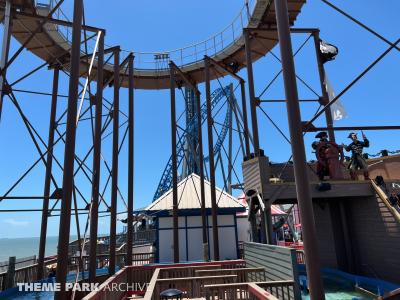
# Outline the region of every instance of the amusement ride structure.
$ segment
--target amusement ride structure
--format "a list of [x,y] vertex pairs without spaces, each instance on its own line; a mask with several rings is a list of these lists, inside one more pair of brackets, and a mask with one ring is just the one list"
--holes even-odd
[[[293,26],[306,0],[247,1],[234,21],[221,32],[202,42],[177,50],[154,53],[127,52],[118,46],[105,45],[106,29],[94,27],[85,23],[83,0],[74,0],[73,18],[68,17],[62,10],[64,0],[45,2],[29,0],[0,0],[0,14],[4,24],[3,42],[0,65],[1,73],[0,116],[6,101],[15,106],[40,156],[0,198],[0,202],[19,199],[43,199],[43,209],[29,210],[42,212],[41,235],[36,279],[44,278],[46,237],[48,217],[60,216],[56,282],[66,283],[68,270],[68,253],[71,216],[75,217],[78,229],[78,240],[89,240],[89,279],[94,281],[96,276],[96,253],[99,217],[110,216],[109,275],[115,274],[116,233],[117,213],[127,213],[126,265],[132,265],[133,205],[134,89],[170,89],[171,111],[171,156],[163,172],[153,198],[157,199],[169,190],[173,190],[173,205],[170,210],[173,218],[174,261],[179,263],[178,208],[178,182],[192,173],[199,174],[202,183],[200,193],[203,220],[205,220],[204,179],[209,180],[211,187],[212,220],[214,260],[219,260],[216,187],[216,168],[220,163],[225,190],[231,193],[234,185],[232,178],[234,159],[232,152],[232,131],[238,132],[242,156],[245,161],[264,157],[259,140],[257,110],[261,111],[271,120],[262,107],[263,100],[255,94],[252,63],[263,57],[279,44],[281,56],[277,59],[282,65],[286,99],[279,102],[286,103],[291,137],[285,137],[292,146],[293,169],[296,185],[296,196],[300,211],[310,293],[312,299],[324,299],[323,287],[310,188],[303,136],[307,132],[327,130],[331,141],[335,140],[334,132],[338,130],[383,130],[400,129],[400,126],[366,126],[334,127],[330,107],[393,49],[400,51],[399,40],[393,43],[327,1],[323,1],[386,43],[388,48],[341,92],[333,99],[329,99],[325,84],[324,60],[321,56],[319,30],[315,28],[297,28]],[[47,142],[45,141],[20,106],[19,93],[39,93],[16,88],[19,83],[28,80],[46,66],[54,73],[52,94],[41,93],[52,98]],[[316,100],[299,100],[296,79],[302,80],[295,73],[291,36],[298,33],[308,34],[315,47],[321,89]],[[15,188],[41,163],[46,168],[43,196],[13,195]],[[13,81],[9,80],[13,64],[25,49],[42,60],[42,64]],[[128,143],[128,192],[126,198],[119,188],[118,167],[121,148]],[[185,104],[186,126],[177,137],[176,88],[182,91]],[[314,101],[321,107],[311,120],[302,123],[299,105],[300,101]],[[239,84],[219,87],[211,93],[210,81],[229,76]],[[269,218],[271,201],[265,201],[265,241],[271,243]],[[217,106],[226,107],[220,131],[215,130],[214,121]],[[87,133],[91,140],[85,152],[76,141],[78,131]],[[61,95],[58,90],[60,75],[69,78],[68,95]],[[123,87],[128,89],[128,111],[122,111],[120,103],[120,91]],[[111,161],[103,154],[106,137],[112,137],[112,152]],[[313,122],[324,114],[327,126],[321,128],[314,127]],[[80,228],[78,217],[81,213],[89,216],[84,229]],[[11,36],[20,44],[15,53],[10,53]],[[203,154],[203,126],[206,130],[208,151]],[[126,212],[117,212],[117,201],[125,202]],[[54,151],[56,145],[64,145],[62,157]],[[247,69],[247,81],[237,74],[243,68]],[[66,291],[56,292],[56,299],[66,299]],[[82,180],[90,184],[90,192],[82,190]],[[62,172],[62,181],[53,174],[56,167]],[[63,97],[69,100],[64,109],[58,102]],[[112,93],[112,100],[107,99],[104,95],[109,88]],[[236,86],[240,89],[240,101],[235,98]],[[201,93],[198,86],[205,83],[205,93]],[[209,243],[203,230],[203,243]],[[227,156],[227,165],[223,165],[223,155]],[[237,182],[236,186],[245,187],[246,183]],[[228,151],[223,145],[228,142]],[[0,126],[7,126],[2,120]],[[110,189],[110,197],[105,196]],[[86,207],[78,207],[81,202]],[[248,125],[248,108],[250,121]]]

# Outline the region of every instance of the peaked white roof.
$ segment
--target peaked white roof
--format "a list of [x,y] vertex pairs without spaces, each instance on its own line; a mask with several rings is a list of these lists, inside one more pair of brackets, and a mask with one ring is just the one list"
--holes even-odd
[[[178,184],[178,209],[200,209],[201,207],[200,177],[196,174],[191,174],[180,182]],[[216,187],[216,199],[218,208],[235,208],[240,210],[245,209],[245,206],[239,202],[236,198]],[[173,190],[171,189],[158,199],[147,207],[145,210],[152,211],[171,210],[173,202]],[[205,204],[206,208],[211,208],[211,183],[204,179],[205,197]]]

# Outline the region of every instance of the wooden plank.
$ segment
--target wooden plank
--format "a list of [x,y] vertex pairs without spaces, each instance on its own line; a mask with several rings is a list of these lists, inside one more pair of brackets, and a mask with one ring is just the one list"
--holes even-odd
[[256,296],[258,298],[256,299],[273,300],[278,300],[278,298],[277,298],[257,285],[253,283],[250,283],[249,286],[249,293]]
[[153,275],[147,288],[146,292],[144,296],[144,300],[151,300],[156,287],[157,279],[159,275],[160,269],[157,268],[153,274]]
[[165,282],[174,281],[172,282],[179,281],[183,281],[202,280],[214,279],[227,278],[237,278],[237,275],[220,275],[216,276],[205,276],[193,277],[175,278],[157,279],[157,282]]
[[227,272],[238,272],[242,271],[257,272],[261,272],[265,271],[265,268],[263,267],[254,267],[250,268],[244,268],[228,269],[224,269],[200,270],[195,270],[195,274],[210,273]]
[[15,269],[16,257],[14,256],[9,258],[8,269],[6,277],[6,280],[5,289],[8,289],[14,287],[15,282],[14,281],[15,273]]
[[261,266],[265,268],[267,272],[271,269],[282,269],[287,270],[291,273],[292,269],[293,271],[292,265],[286,262],[282,261],[276,261],[276,262],[272,260],[265,260],[263,264],[261,260],[263,259],[262,255],[246,255],[246,259],[250,260],[248,261],[253,263],[256,264],[252,266],[248,265],[251,267],[257,267]]
[[254,243],[244,243],[244,254],[247,266],[252,267],[261,266],[265,268],[267,280],[276,281],[286,281],[288,280],[293,281],[293,287],[289,289],[291,299],[301,300],[301,295],[299,287],[297,268],[297,258],[295,249],[270,245]]
[[286,272],[285,270],[272,268],[266,268],[266,275],[268,279],[273,280],[282,280],[293,279],[292,275],[293,273],[288,271]]
[[261,249],[257,249],[253,248],[251,249],[245,249],[245,252],[250,253],[256,255],[261,255],[266,259],[274,259],[278,258],[279,259],[286,260],[286,261],[291,257],[290,252],[286,254],[277,252],[268,251]]
[[292,269],[291,256],[285,257],[287,256],[276,255],[278,256],[267,255],[263,255],[263,253],[259,252],[247,252],[245,249],[245,257],[248,258],[255,260],[259,260],[261,264],[263,261],[262,265],[264,266],[268,266],[269,267],[268,263],[274,264],[284,268],[291,269]]
[[[373,191],[369,182],[367,181],[363,181],[359,183],[353,181],[343,182],[331,181],[331,190],[321,192],[316,190],[318,183],[313,181],[310,185],[313,200],[314,199],[328,199],[356,197],[368,197],[373,195]],[[267,191],[264,197],[267,199],[271,199],[278,189],[285,185],[285,187],[281,192],[277,200],[279,203],[279,200],[292,200],[297,198],[296,189],[294,182],[271,184],[267,182],[263,182],[263,190]]]
[[275,246],[264,244],[257,243],[251,242],[245,242],[246,246],[250,249],[254,248],[263,249],[263,250],[268,249],[269,251],[278,252],[285,254],[289,253],[288,252],[288,248],[287,247]]

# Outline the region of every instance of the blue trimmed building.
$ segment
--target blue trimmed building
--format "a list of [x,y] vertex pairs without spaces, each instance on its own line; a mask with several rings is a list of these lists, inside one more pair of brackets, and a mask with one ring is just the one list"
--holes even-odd
[[[200,177],[195,174],[191,174],[178,184],[179,245],[180,262],[191,261],[203,261],[202,227],[201,211],[200,188]],[[218,211],[218,220],[220,259],[237,259],[239,255],[238,242],[238,226],[236,214],[240,212],[245,212],[247,208],[231,195],[217,188],[216,193]],[[157,200],[140,212],[147,216],[151,220],[156,231],[156,262],[163,263],[173,261],[173,229],[172,208],[173,198],[171,189]],[[207,218],[208,236],[208,249],[210,256],[210,260],[214,258],[213,247],[212,220],[211,211],[211,187],[209,182],[204,180]]]

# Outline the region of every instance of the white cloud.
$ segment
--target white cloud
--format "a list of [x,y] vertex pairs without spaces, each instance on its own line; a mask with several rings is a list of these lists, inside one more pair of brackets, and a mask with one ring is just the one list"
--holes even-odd
[[30,223],[27,221],[23,221],[15,220],[14,218],[11,218],[3,220],[3,222],[13,226],[26,226]]

